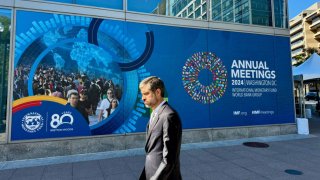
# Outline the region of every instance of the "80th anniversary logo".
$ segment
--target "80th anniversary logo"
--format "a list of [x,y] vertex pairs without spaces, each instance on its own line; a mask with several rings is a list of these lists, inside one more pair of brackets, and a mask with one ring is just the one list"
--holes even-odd
[[68,127],[60,128],[58,127],[64,124],[68,124],[72,126],[74,121],[74,119],[71,112],[65,111],[67,112],[63,112],[61,116],[58,114],[54,114],[51,116],[51,120],[50,125],[52,129],[50,129],[51,132],[66,131],[73,131],[73,129],[72,127]]

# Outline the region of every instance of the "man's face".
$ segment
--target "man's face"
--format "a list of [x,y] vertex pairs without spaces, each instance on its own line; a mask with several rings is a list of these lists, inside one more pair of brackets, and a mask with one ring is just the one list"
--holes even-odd
[[140,89],[142,96],[142,100],[143,100],[146,107],[149,108],[153,109],[154,110],[158,104],[159,100],[158,96],[159,94],[160,89],[158,89],[154,92],[153,93],[150,89],[150,85],[146,85],[140,88]]
[[72,94],[69,99],[70,104],[72,107],[76,107],[78,102],[78,98],[79,99],[77,95]]
[[113,91],[109,90],[108,89],[107,94],[108,99],[112,99],[113,97]]

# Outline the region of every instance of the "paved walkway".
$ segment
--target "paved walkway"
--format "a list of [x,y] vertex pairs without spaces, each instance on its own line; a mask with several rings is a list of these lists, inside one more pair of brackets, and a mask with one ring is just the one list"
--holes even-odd
[[[206,143],[183,144],[181,154],[181,166],[182,176],[184,180],[198,180],[250,179],[254,180],[261,179],[295,179],[318,180],[320,179],[320,118],[315,118],[309,121],[311,127],[313,125],[319,126],[319,128],[314,127],[310,128],[312,135],[290,135],[221,141]],[[144,164],[144,154],[143,149],[132,149],[124,151],[119,151],[80,155],[16,161],[6,162],[0,163],[0,179],[20,180],[73,180],[134,180],[138,178]],[[242,145],[242,143],[250,141],[264,142],[268,144],[269,148],[255,148]]]

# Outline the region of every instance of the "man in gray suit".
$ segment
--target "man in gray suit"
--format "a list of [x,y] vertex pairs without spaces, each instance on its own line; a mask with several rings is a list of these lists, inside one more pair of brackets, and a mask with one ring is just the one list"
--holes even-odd
[[144,179],[151,180],[178,180],[182,179],[180,171],[180,153],[182,129],[180,118],[176,111],[172,109],[164,99],[164,95],[165,89],[163,81],[157,77],[153,76],[145,79],[139,84],[139,86],[145,106],[153,110],[147,127],[146,143],[145,147],[146,155],[145,165],[140,177],[140,180]]

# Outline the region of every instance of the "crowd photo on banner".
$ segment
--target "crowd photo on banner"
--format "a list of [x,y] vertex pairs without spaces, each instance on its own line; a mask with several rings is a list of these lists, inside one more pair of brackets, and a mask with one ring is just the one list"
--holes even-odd
[[[93,125],[103,121],[108,120],[108,118],[115,110],[118,106],[122,95],[122,89],[120,84],[116,84],[110,79],[103,77],[95,77],[94,75],[81,72],[72,72],[46,65],[39,65],[36,70],[32,82],[32,89],[33,95],[37,96],[39,95],[52,96],[68,100],[73,92],[77,95],[77,99],[75,107],[83,116],[85,118],[89,125]],[[28,87],[29,75],[31,67],[26,65],[21,65],[15,69],[14,76],[14,88],[13,99],[15,100],[29,96]]]

